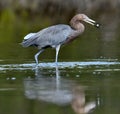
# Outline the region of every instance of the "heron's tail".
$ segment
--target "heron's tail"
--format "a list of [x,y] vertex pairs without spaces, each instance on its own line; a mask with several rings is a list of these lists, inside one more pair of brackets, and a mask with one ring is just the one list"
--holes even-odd
[[24,47],[29,47],[30,45],[27,40],[23,40],[20,44]]
[[20,44],[24,47],[35,46],[37,46],[36,41],[34,38],[29,38],[31,39],[23,40],[24,41]]
[[33,45],[37,45],[35,43],[36,37],[34,37],[36,33],[31,33],[27,35],[24,37],[24,39],[22,43],[19,43],[24,47],[28,47]]

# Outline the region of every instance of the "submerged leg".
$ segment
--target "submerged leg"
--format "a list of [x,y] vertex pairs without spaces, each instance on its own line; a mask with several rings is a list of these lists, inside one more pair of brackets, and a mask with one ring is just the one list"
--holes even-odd
[[37,54],[36,53],[34,57],[35,57],[36,64],[38,65],[38,57],[40,54],[41,53],[45,50],[43,49],[41,49]]
[[58,54],[60,49],[60,45],[59,44],[56,48],[56,57],[55,62],[57,66],[58,57]]

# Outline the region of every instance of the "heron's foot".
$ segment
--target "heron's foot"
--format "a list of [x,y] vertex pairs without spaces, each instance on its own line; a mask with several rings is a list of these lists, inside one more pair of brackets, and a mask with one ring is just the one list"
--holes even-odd
[[35,69],[38,68],[39,64],[40,63],[36,63],[35,65]]
[[39,64],[38,66],[38,64],[34,64],[32,70],[34,70],[38,69]]

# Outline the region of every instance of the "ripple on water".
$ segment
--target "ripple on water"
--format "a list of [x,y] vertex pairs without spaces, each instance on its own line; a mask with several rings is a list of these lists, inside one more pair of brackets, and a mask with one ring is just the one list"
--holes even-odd
[[[111,66],[111,65],[113,66],[120,65],[120,62],[116,62],[115,60],[115,62],[101,61],[89,61],[85,62],[59,62],[58,65],[59,68],[80,68],[91,67],[95,67],[96,69],[102,66]],[[36,65],[35,63],[28,63],[26,64],[6,64],[0,65],[0,71],[9,70],[27,70],[34,69]],[[49,68],[47,69],[51,68],[55,68],[56,66],[57,65],[53,62],[50,62],[46,63],[40,63],[38,66],[38,67],[43,68]],[[115,71],[119,71],[120,69],[118,68],[114,69]],[[110,71],[112,69],[106,69]]]

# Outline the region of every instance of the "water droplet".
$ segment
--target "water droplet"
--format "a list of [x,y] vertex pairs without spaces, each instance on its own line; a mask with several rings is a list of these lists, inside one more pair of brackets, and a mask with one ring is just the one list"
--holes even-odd
[[76,75],[76,77],[81,77],[78,75]]
[[95,70],[93,73],[94,74],[96,74]]
[[6,80],[9,80],[11,78],[7,77]]
[[16,80],[16,77],[12,77],[11,80]]
[[98,72],[98,74],[101,74],[101,72]]

